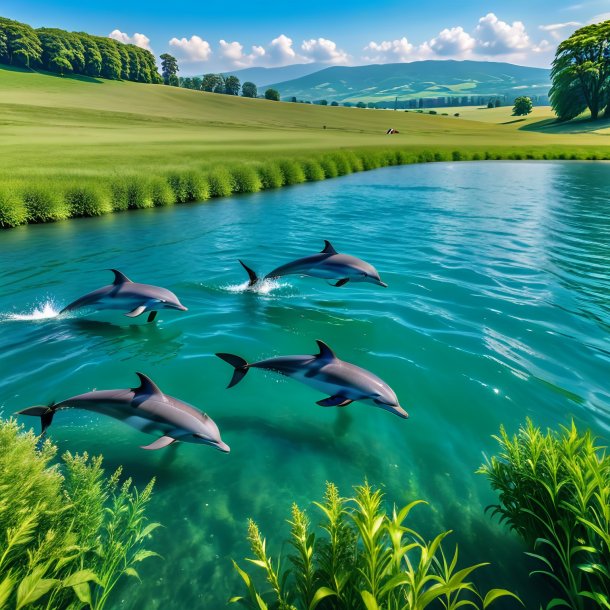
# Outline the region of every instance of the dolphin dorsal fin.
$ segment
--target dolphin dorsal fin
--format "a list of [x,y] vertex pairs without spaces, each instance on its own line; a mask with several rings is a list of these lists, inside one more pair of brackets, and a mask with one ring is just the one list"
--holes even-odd
[[324,240],[325,245],[321,253],[330,254],[336,254],[338,253],[332,245],[328,240]]
[[140,380],[140,386],[136,388],[132,388],[132,390],[136,395],[140,394],[149,395],[157,394],[163,396],[163,394],[156,384],[147,376],[143,373],[137,372],[136,374]]
[[110,270],[114,275],[114,280],[113,284],[115,285],[119,285],[123,283],[131,283],[131,280],[128,278],[121,272],[115,269],[110,269]]
[[316,358],[330,360],[337,358],[333,351],[327,344],[320,340],[315,340],[318,346],[320,351]]

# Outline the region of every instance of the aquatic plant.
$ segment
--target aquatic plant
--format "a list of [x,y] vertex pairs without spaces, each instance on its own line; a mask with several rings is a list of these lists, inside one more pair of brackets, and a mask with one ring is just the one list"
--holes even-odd
[[152,492],[153,481],[141,493],[132,486],[130,479],[120,482],[120,470],[107,477],[102,468],[102,458],[66,453],[58,464],[55,459],[57,448],[49,441],[42,442],[31,431],[27,432],[12,419],[0,422],[0,608],[74,609],[87,606],[93,610],[103,610],[118,582],[125,576],[137,577],[135,565],[156,554],[143,547],[158,524],[147,522],[145,511]]
[[269,189],[282,187],[284,183],[284,177],[278,163],[270,161],[270,162],[265,163],[258,167],[258,171],[261,181],[262,189]]
[[153,176],[150,180],[150,196],[154,206],[157,207],[172,205],[176,202],[175,194],[166,180],[159,176]]
[[167,179],[170,186],[174,193],[176,202],[181,203],[207,200],[210,194],[208,180],[202,175],[195,171],[187,171],[185,172],[178,172],[170,174]]
[[300,163],[304,173],[307,181],[319,181],[325,179],[325,173],[322,167],[318,161],[314,159],[309,160],[302,160]]
[[247,596],[234,596],[229,602],[239,602],[247,607],[256,609],[305,610],[422,610],[431,606],[453,610],[467,605],[476,608],[486,608],[500,597],[518,597],[503,589],[492,589],[483,597],[470,579],[471,573],[488,564],[483,563],[458,569],[458,547],[448,561],[441,545],[450,532],[443,532],[429,542],[406,524],[411,510],[422,502],[416,501],[389,513],[385,510],[383,493],[366,483],[354,488],[355,494],[352,499],[342,498],[335,484],[327,483],[324,501],[314,504],[322,512],[321,535],[312,529],[307,513],[294,504],[291,513],[288,564],[273,559],[267,552],[266,541],[254,521],[249,520],[248,537],[253,557],[246,560],[261,570],[270,591],[261,592],[250,574],[233,562],[247,589]]
[[16,187],[12,185],[5,184],[0,187],[0,228],[8,228],[17,226],[27,222],[27,211],[23,203],[18,194]]
[[211,170],[208,174],[208,180],[210,192],[210,197],[225,197],[231,195],[233,191],[233,178],[228,169],[222,166],[218,166]]
[[346,175],[352,173],[352,168],[348,158],[343,151],[338,151],[329,155],[335,163],[337,170],[339,176]]
[[26,186],[23,192],[23,200],[27,213],[27,217],[29,222],[37,223],[42,222],[51,222],[66,219],[69,215],[69,208],[65,205],[60,191],[52,186],[41,186]]
[[251,193],[261,191],[262,183],[258,173],[252,166],[246,165],[232,167],[231,169],[233,192],[238,193]]
[[97,216],[111,212],[113,208],[108,193],[98,185],[82,183],[68,186],[65,192],[65,200],[70,210],[70,216],[73,217]]
[[283,181],[284,185],[292,185],[302,183],[306,181],[306,177],[303,169],[301,165],[298,161],[290,159],[285,159],[278,163],[283,176]]
[[320,160],[320,164],[324,172],[327,179],[336,177],[339,175],[337,166],[334,160],[325,155]]
[[610,608],[610,458],[589,431],[580,432],[572,421],[570,426],[544,432],[529,419],[512,438],[502,426],[496,438],[500,451],[484,463],[478,471],[489,479],[493,489],[499,492],[500,504],[492,507],[492,512],[525,540],[532,550],[528,554],[540,563],[540,568],[530,574],[544,576],[558,591],[557,596],[547,604],[546,609],[562,606],[579,610],[590,608]]

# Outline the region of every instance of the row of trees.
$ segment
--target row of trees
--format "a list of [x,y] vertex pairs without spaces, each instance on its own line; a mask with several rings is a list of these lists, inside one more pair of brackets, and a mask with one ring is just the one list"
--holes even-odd
[[593,120],[597,119],[603,113],[603,117],[610,118],[610,20],[597,24],[589,25],[581,28],[558,46],[551,73],[552,83],[550,98],[553,108],[560,120],[572,119],[588,109]]
[[61,74],[72,73],[118,80],[128,80],[149,83],[162,83],[153,53],[134,45],[121,43],[109,38],[100,37],[78,32],[74,33],[58,29],[48,28],[34,29],[26,24],[0,17],[0,63],[43,69]]
[[[180,77],[178,83],[180,87],[189,89],[237,96],[241,94],[242,97],[253,98],[258,98],[258,89],[255,83],[247,81],[241,84],[239,79],[235,76],[209,73],[199,77]],[[273,89],[266,89],[264,97],[271,100],[279,101],[280,97],[279,92]]]

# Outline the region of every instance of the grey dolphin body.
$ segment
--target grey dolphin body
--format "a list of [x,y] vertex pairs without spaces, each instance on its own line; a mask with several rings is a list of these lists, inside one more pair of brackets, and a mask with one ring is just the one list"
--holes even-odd
[[223,452],[229,453],[230,449],[221,439],[218,427],[210,417],[184,402],[163,393],[150,378],[141,373],[137,373],[141,383],[138,388],[94,391],[72,397],[50,406],[36,406],[20,411],[21,415],[40,416],[43,435],[51,424],[54,414],[59,410],[73,408],[104,414],[119,420],[141,431],[154,435],[160,435],[154,442],[141,448],[151,450],[160,449],[178,441],[200,444],[210,445]]
[[250,368],[259,368],[269,370],[298,380],[328,395],[329,397],[316,403],[325,407],[344,407],[355,401],[363,401],[407,419],[409,415],[402,409],[394,392],[384,381],[369,371],[339,359],[325,343],[318,339],[319,355],[301,355],[277,357],[249,364],[241,357],[225,353],[217,353],[216,355],[233,366],[235,370],[228,387],[236,385],[246,374]]
[[146,312],[150,312],[148,319],[149,323],[154,320],[158,310],[165,309],[171,309],[184,311],[188,309],[182,305],[175,294],[164,288],[146,284],[134,283],[122,273],[115,269],[111,269],[115,277],[112,284],[104,286],[81,297],[61,310],[60,314],[84,307],[91,307],[97,309],[114,309],[127,310],[126,317],[136,317]]
[[[337,287],[345,285],[348,281],[357,282],[368,282],[387,287],[381,280],[375,268],[367,262],[353,256],[338,253],[328,240],[324,240],[325,246],[323,250],[316,254],[296,260],[278,267],[266,275],[263,279],[273,279],[288,275],[303,275],[332,280],[339,280],[333,285]],[[249,286],[255,285],[259,280],[257,274],[240,260],[240,264],[244,267],[250,277]]]

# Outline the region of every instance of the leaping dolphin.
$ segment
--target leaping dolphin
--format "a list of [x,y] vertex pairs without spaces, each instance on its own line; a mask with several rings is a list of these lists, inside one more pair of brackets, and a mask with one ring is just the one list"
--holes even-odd
[[250,368],[259,368],[269,370],[298,380],[331,396],[316,403],[325,407],[344,407],[355,401],[369,402],[374,406],[387,410],[403,418],[408,418],[406,411],[400,406],[395,393],[385,382],[372,373],[355,365],[340,360],[324,342],[317,340],[320,354],[276,357],[253,363],[249,363],[241,357],[226,353],[216,353],[218,357],[232,365],[235,369],[228,388],[233,387],[244,377]]
[[[378,273],[372,265],[356,257],[338,253],[328,240],[324,240],[325,246],[321,252],[310,256],[304,257],[278,267],[266,275],[263,279],[273,279],[288,275],[302,275],[338,281],[333,285],[337,287],[345,285],[348,281],[357,282],[368,282],[387,287],[386,283],[382,282]],[[254,271],[239,260],[249,276],[249,286],[254,286],[260,279]]]
[[152,322],[155,318],[159,309],[173,309],[183,311],[187,311],[186,307],[181,304],[175,294],[164,288],[146,284],[134,283],[122,273],[115,269],[110,269],[114,275],[114,283],[104,286],[81,297],[61,310],[60,314],[83,307],[92,307],[96,309],[118,309],[127,310],[126,317],[136,317],[149,311],[148,322]]
[[161,435],[152,443],[141,448],[149,450],[158,450],[178,441],[192,443],[210,445],[227,454],[231,450],[221,439],[219,430],[216,424],[210,417],[184,402],[163,393],[151,379],[142,373],[136,373],[141,381],[139,387],[131,389],[124,389],[93,391],[78,395],[49,406],[35,406],[17,412],[21,415],[40,416],[42,428],[41,436],[45,434],[58,410],[73,408],[81,409],[110,416],[148,434]]

